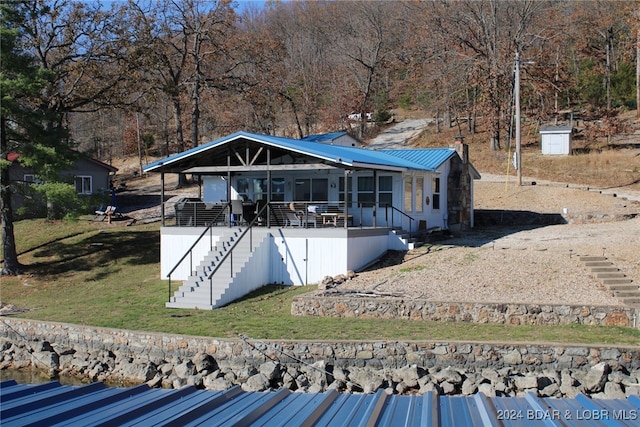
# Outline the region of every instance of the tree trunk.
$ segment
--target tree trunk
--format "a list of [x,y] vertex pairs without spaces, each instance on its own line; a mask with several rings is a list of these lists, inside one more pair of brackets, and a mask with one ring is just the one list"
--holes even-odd
[[[0,271],[0,275],[16,275],[21,273],[21,265],[18,260],[13,225],[13,213],[11,201],[12,193],[9,180],[9,168],[4,166],[1,170],[0,203],[1,201],[0,214],[2,225],[2,239],[4,258],[4,265]],[[0,120],[0,145],[2,153],[7,153],[6,126],[6,120],[4,116]]]
[[[184,142],[183,129],[181,119],[181,108],[179,99],[177,97],[173,97],[172,100],[174,112],[174,117],[176,125],[176,138],[180,152],[185,150]],[[178,182],[176,187],[180,188],[187,185],[187,180],[185,174],[180,173],[178,176]]]
[[[636,59],[636,91],[637,89],[636,98],[636,117],[640,119],[640,24],[636,30],[637,34]],[[640,20],[640,9],[637,10],[638,19]]]
[[192,94],[192,112],[191,116],[192,126],[192,148],[198,147],[199,143],[199,125],[200,111],[199,104],[200,86],[199,77],[200,76],[196,75],[194,86]]
[[176,97],[172,97],[172,101],[174,113],[174,117],[176,128],[176,143],[177,141],[179,152],[184,151],[185,147],[184,146],[184,141],[183,128],[181,120],[181,115],[182,113],[180,104],[180,100]]

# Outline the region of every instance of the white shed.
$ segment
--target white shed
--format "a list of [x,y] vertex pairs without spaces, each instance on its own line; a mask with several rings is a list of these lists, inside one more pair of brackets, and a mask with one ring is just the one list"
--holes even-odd
[[543,155],[567,155],[571,153],[571,144],[572,126],[547,126],[540,128],[542,152]]

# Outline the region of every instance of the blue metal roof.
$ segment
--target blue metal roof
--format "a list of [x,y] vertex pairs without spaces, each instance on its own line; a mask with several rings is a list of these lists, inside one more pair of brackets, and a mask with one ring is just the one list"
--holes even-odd
[[[397,154],[406,150],[382,150],[378,151],[363,148],[324,144],[310,141],[243,132],[236,133],[151,163],[145,166],[143,170],[148,172],[160,169],[164,166],[194,156],[198,156],[213,148],[218,147],[239,139],[244,139],[306,155],[322,160],[350,167],[377,168],[392,170],[403,170],[408,169],[434,171],[447,157],[438,163],[434,160],[443,158],[444,152],[451,156],[456,151],[449,149],[417,149],[407,150],[414,152],[413,157],[421,162],[414,161],[411,157]],[[438,153],[431,155],[425,154],[419,155],[414,153],[434,151]]]
[[320,393],[296,393],[286,389],[269,392],[244,392],[238,386],[225,391],[199,390],[192,386],[176,389],[154,389],[144,385],[128,388],[110,388],[101,383],[78,386],[68,386],[55,382],[37,385],[21,385],[12,380],[0,382],[0,422],[1,426],[86,426],[107,425],[130,426],[211,426],[228,425],[283,426],[318,425],[327,426],[470,426],[582,426],[587,425],[632,426],[640,423],[640,398],[634,395],[624,399],[591,399],[583,395],[572,398],[540,398],[530,393],[522,397],[488,397],[482,394],[467,396],[440,396],[430,392],[423,395],[388,395],[381,389],[375,394],[341,394],[335,391]]
[[340,132],[336,132],[320,134],[309,135],[301,139],[304,140],[314,142],[322,142],[333,141],[347,134],[345,130]]
[[388,154],[419,165],[428,170],[435,170],[457,152],[453,149],[447,148],[431,148],[429,149],[395,149],[381,150],[382,153]]

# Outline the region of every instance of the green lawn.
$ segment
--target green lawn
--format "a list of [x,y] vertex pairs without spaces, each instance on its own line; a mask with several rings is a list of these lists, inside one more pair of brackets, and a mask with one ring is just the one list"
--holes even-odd
[[38,220],[20,221],[14,225],[20,261],[27,266],[24,274],[17,277],[3,277],[0,292],[1,302],[32,310],[21,315],[26,318],[88,325],[236,339],[240,334],[257,339],[365,340],[443,340],[545,342],[633,345],[640,345],[640,331],[631,328],[572,325],[564,326],[521,326],[399,320],[296,317],[290,314],[291,299],[295,296],[314,290],[316,286],[302,287],[268,286],[231,305],[211,311],[166,309],[164,303],[168,297],[168,282],[159,279],[159,223],[127,227],[119,223],[109,225],[84,218],[77,222],[67,222]]

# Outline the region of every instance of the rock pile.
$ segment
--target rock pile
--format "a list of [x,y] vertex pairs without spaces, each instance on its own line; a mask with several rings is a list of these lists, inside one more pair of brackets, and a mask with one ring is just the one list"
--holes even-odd
[[248,391],[260,391],[286,388],[302,392],[322,392],[333,389],[348,393],[372,393],[384,388],[388,394],[421,394],[429,391],[449,395],[471,395],[479,392],[492,396],[519,396],[531,392],[542,397],[573,397],[580,393],[596,398],[624,398],[631,395],[640,396],[640,367],[630,370],[618,362],[608,361],[574,369],[566,368],[560,370],[530,366],[522,367],[463,367],[443,366],[425,367],[414,364],[395,368],[348,365],[339,366],[322,359],[310,364],[297,360],[287,363],[276,360],[260,360],[249,357],[216,360],[212,355],[200,352],[191,357],[172,357],[153,351],[134,355],[116,350],[94,349],[80,350],[44,341],[39,341],[22,344],[0,337],[1,369],[34,368],[47,371],[51,376],[71,376],[90,381],[102,381],[113,384],[130,384],[146,383],[153,387],[178,388],[189,385],[212,390],[225,390],[237,385]]

